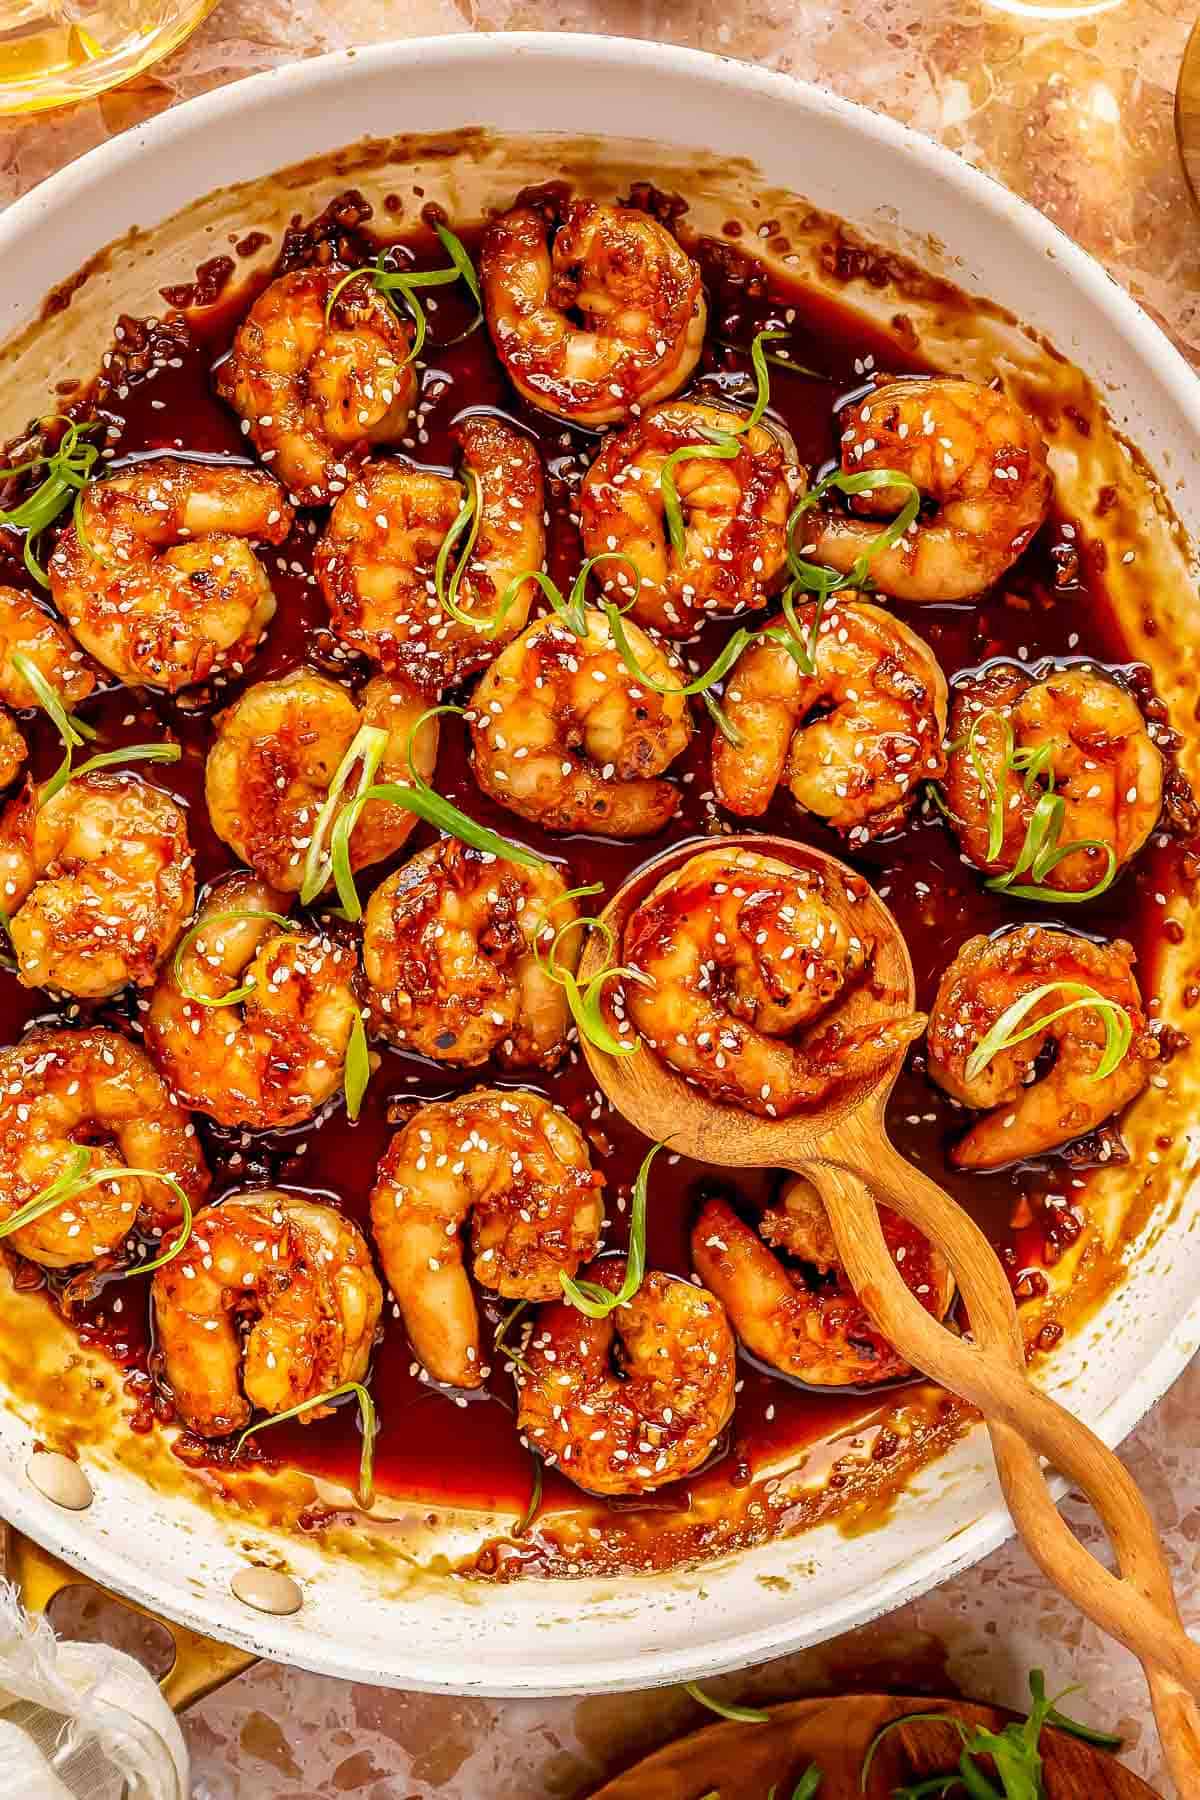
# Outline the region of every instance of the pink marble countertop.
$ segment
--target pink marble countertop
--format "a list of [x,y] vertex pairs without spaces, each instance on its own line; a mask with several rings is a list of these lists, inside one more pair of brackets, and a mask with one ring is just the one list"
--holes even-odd
[[[0,125],[0,204],[14,198],[64,162],[168,105],[245,74],[338,47],[405,35],[530,28],[611,32],[716,49],[801,75],[928,132],[1024,195],[1101,259],[1200,366],[1200,224],[1191,211],[1172,136],[1172,92],[1193,15],[1162,0],[1023,6],[1019,14],[973,0],[751,0],[733,13],[708,0],[680,10],[649,0],[226,0],[181,53],[129,86],[68,113]],[[572,1800],[637,1755],[704,1721],[699,1708],[679,1689],[575,1700],[500,1702],[387,1692],[261,1664],[186,1715],[198,1800]],[[1042,1665],[1052,1686],[1078,1682],[1089,1697],[1075,1709],[1126,1735],[1128,1764],[1157,1787],[1165,1782],[1140,1670],[1051,1590],[1021,1548],[1010,1545],[936,1592],[868,1628],[713,1684],[721,1695],[758,1702],[843,1690],[953,1691],[1020,1707],[1028,1668]],[[1125,1446],[1125,1455],[1164,1530],[1189,1629],[1200,1631],[1200,1363],[1186,1374]],[[1086,1505],[1070,1501],[1066,1511],[1087,1544],[1102,1535]]]

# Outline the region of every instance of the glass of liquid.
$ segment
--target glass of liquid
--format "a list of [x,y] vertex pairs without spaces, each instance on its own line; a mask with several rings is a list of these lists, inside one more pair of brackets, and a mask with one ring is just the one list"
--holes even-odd
[[35,112],[93,96],[132,77],[176,48],[216,6],[218,0],[0,0],[0,114]]

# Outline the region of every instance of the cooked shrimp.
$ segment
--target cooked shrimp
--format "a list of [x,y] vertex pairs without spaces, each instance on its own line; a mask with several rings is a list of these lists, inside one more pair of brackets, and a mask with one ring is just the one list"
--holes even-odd
[[296,270],[275,279],[257,299],[237,331],[229,358],[217,370],[216,391],[242,418],[242,428],[261,457],[286,486],[296,506],[326,505],[344,488],[373,445],[395,442],[403,436],[419,390],[411,359],[412,329],[397,315],[366,274],[338,289],[348,272],[337,265]]
[[[157,1344],[178,1415],[190,1430],[208,1439],[244,1428],[254,1408],[273,1415],[307,1403],[365,1375],[382,1306],[382,1294],[362,1232],[333,1207],[277,1190],[229,1197],[197,1214],[188,1246],[153,1275],[153,1297]],[[299,1416],[306,1425],[332,1409],[317,1405]]]
[[71,524],[62,533],[47,565],[54,602],[81,643],[101,664],[129,685],[147,685],[173,693],[223,672],[240,673],[274,614],[276,602],[268,575],[251,546],[253,540],[279,545],[288,535],[293,514],[277,481],[261,470],[161,456],[91,484],[83,491],[80,532]]
[[[785,1187],[779,1208],[765,1211],[755,1231],[722,1198],[712,1197],[702,1207],[691,1233],[692,1262],[703,1283],[723,1302],[739,1339],[758,1359],[803,1382],[821,1386],[864,1385],[905,1377],[913,1371],[876,1329],[846,1278],[820,1196],[803,1176]],[[909,1288],[936,1317],[944,1316],[954,1296],[953,1278],[943,1255],[889,1209],[879,1209],[884,1236]]]
[[480,1089],[452,1100],[423,1106],[390,1141],[371,1194],[371,1225],[388,1284],[401,1310],[414,1353],[436,1381],[473,1389],[483,1381],[476,1305],[464,1263],[463,1232],[469,1218],[474,1277],[482,1287],[509,1298],[542,1300],[560,1293],[560,1272],[571,1276],[595,1252],[602,1220],[601,1176],[591,1169],[587,1145],[574,1123],[534,1092]]
[[[684,546],[677,553],[669,537],[660,476],[668,457],[684,446],[702,447],[706,432],[740,432],[745,416],[713,404],[678,401],[655,409],[607,440],[585,477],[580,494],[580,524],[586,555],[622,554],[635,564],[641,579],[632,616],[672,637],[687,636],[705,619],[763,606],[784,572],[793,472],[782,440],[765,425],[755,425],[737,437],[736,457],[688,456],[672,466],[684,527]],[[601,565],[598,573],[619,598],[634,585],[622,564]]]
[[[660,775],[687,747],[693,728],[686,698],[678,692],[659,694],[630,673],[621,659],[604,614],[585,608],[587,636],[583,641],[555,616],[535,621],[501,653],[476,687],[468,716],[473,740],[475,777],[485,793],[518,815],[556,832],[589,831],[605,837],[640,837],[658,832],[678,811],[680,792]],[[637,626],[627,622],[625,630],[638,665],[654,680],[678,690],[687,680],[674,658]]]
[[[183,1101],[224,1123],[268,1131],[307,1119],[338,1090],[357,1006],[351,984],[356,964],[354,953],[313,926],[288,931],[259,914],[286,912],[291,898],[249,874],[238,874],[209,893],[194,922],[202,928],[163,971],[153,993],[146,1021],[146,1043]],[[252,990],[237,1004],[212,1005],[243,986]],[[250,918],[226,916],[246,911]]]
[[[778,784],[785,781],[799,805],[860,842],[902,825],[924,781],[939,778],[945,768],[946,680],[929,647],[913,630],[874,605],[836,601],[826,611],[817,636],[813,675],[805,675],[783,643],[761,631],[743,652],[727,682],[722,708],[738,739],[736,745],[714,732],[713,781],[719,803],[742,816],[765,813]],[[807,643],[811,637],[814,603],[795,609]],[[782,618],[771,627],[788,630]]]
[[821,873],[748,852],[717,849],[698,854],[662,880],[633,913],[624,930],[622,961],[645,978],[624,986],[624,1002],[633,1023],[651,1048],[687,1079],[717,1100],[775,1118],[819,1102],[841,1083],[871,1075],[921,1031],[922,1016],[897,1017],[865,1028],[847,1029],[831,1012],[869,969],[875,946],[856,914],[850,887],[839,892]]
[[[564,986],[548,973],[543,963],[557,932],[578,916],[561,875],[549,865],[529,867],[501,861],[454,838],[447,838],[419,853],[374,891],[364,913],[363,960],[369,986],[367,1020],[372,1034],[438,1061],[469,1068],[494,1058],[500,1067],[555,1067],[564,1055],[571,1018]],[[566,933],[555,956],[561,966],[572,970],[579,957],[579,931]]]
[[[890,380],[842,413],[841,462],[846,474],[888,469],[906,475],[937,510],[932,519],[919,518],[897,543],[871,558],[870,577],[884,593],[909,601],[946,602],[972,598],[1000,579],[1029,543],[1046,516],[1053,488],[1044,441],[1034,421],[1008,396],[991,387],[957,378]],[[907,498],[903,490],[883,488],[856,496],[852,509],[871,518],[826,515],[814,521],[810,531],[816,559],[846,574],[880,530],[874,519],[897,515]]]
[[[515,1375],[519,1393],[518,1427],[536,1453],[586,1491],[602,1494],[647,1493],[698,1470],[718,1448],[734,1409],[736,1366],[735,1342],[722,1304],[711,1292],[664,1273],[649,1271],[632,1299],[601,1320],[590,1319],[565,1300],[542,1308]],[[618,1291],[627,1270],[625,1257],[604,1257],[587,1267],[586,1279],[613,1292]]]
[[[93,1166],[158,1171],[173,1178],[197,1207],[208,1191],[209,1177],[192,1122],[143,1051],[114,1031],[96,1028],[77,1030],[33,1030],[19,1043],[0,1052],[0,1208],[7,1219],[69,1170],[80,1146],[97,1146]],[[7,1241],[21,1256],[54,1269],[83,1264],[118,1251],[132,1232],[164,1238],[181,1219],[179,1203],[169,1186],[149,1175],[120,1175],[68,1198],[11,1234]]]
[[0,710],[0,788],[8,787],[15,780],[26,760],[28,752],[24,738],[16,723],[7,712]]
[[[1061,848],[1083,841],[1083,846],[1038,875],[1037,884],[1066,892],[1084,892],[1135,857],[1154,829],[1163,803],[1163,761],[1135,701],[1117,684],[1095,670],[1072,667],[1037,680],[1019,665],[995,664],[956,688],[950,731],[952,744],[945,787],[950,819],[968,859],[993,875],[1014,870],[1021,857],[1034,813],[1044,794],[1052,792],[1064,802],[1057,840]],[[1003,840],[993,860],[988,855],[992,814],[1003,821]],[[1011,766],[1008,752],[1042,754],[1025,773]]]
[[488,324],[499,357],[516,390],[534,406],[577,425],[596,427],[627,419],[633,410],[678,393],[697,363],[703,345],[706,311],[701,270],[663,225],[639,210],[581,199],[568,202],[557,225],[532,206],[518,206],[492,222],[483,238],[480,273]]
[[173,797],[130,772],[78,774],[40,807],[37,787],[30,781],[0,814],[0,902],[8,915],[19,980],[27,987],[50,987],[85,999],[105,999],[128,985],[149,986],[192,908],[194,896],[193,857],[184,810]]
[[[1122,940],[1099,942],[1058,929],[1028,924],[996,938],[977,936],[967,941],[941,977],[927,1033],[929,1073],[938,1084],[964,1105],[986,1113],[951,1151],[952,1161],[961,1168],[992,1169],[1051,1150],[1094,1129],[1130,1102],[1147,1084],[1159,1047],[1148,1027],[1133,969],[1134,951]],[[1046,985],[1077,983],[1121,1007],[1133,1032],[1129,1049],[1109,1076],[1096,1079],[1106,1042],[1104,1011],[1084,1005],[1055,1020],[1048,1016],[1078,996],[1070,985],[1046,993],[1021,1020],[1021,1029],[1045,1017],[1045,1029],[995,1055],[981,1072],[968,1074],[968,1059],[1010,1006]],[[1053,1062],[1046,1071],[1044,1052],[1053,1050]]]
[[[489,627],[521,575],[543,569],[545,556],[544,497],[541,463],[535,443],[504,421],[486,413],[469,416],[452,431],[463,450],[462,481],[398,458],[370,461],[335,503],[313,564],[331,612],[333,630],[343,641],[433,696],[487,665],[526,623],[536,585],[529,581],[516,587],[498,625]],[[468,496],[478,497],[478,533],[458,582],[455,605],[481,622],[473,627],[452,616],[439,599],[434,578],[438,553]],[[453,550],[445,578],[450,583],[457,558]],[[467,533],[462,534],[456,549],[465,552]]]
[[34,707],[38,702],[33,689],[13,661],[14,653],[21,653],[37,668],[58,696],[65,710],[71,711],[95,690],[96,679],[85,655],[60,624],[27,593],[0,584],[0,699],[16,711]]
[[[370,680],[356,701],[339,683],[304,667],[252,686],[215,719],[216,733],[206,764],[206,797],[213,829],[257,873],[282,891],[299,891],[314,827],[335,774],[360,726],[373,726],[388,732],[388,741],[375,780],[411,786],[408,751],[412,742],[414,766],[426,781],[432,776],[437,750],[437,720],[427,720],[414,740],[413,731],[424,708],[412,692],[382,676]],[[372,800],[364,806],[349,842],[351,864],[356,869],[391,856],[403,845],[416,823],[416,815],[394,804]],[[352,800],[356,784],[350,783],[339,812]]]

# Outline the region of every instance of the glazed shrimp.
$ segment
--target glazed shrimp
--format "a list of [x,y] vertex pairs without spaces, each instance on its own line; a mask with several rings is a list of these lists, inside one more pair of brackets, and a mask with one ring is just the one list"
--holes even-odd
[[130,686],[146,685],[173,693],[224,672],[240,673],[275,613],[275,599],[268,576],[252,547],[253,540],[278,545],[288,536],[293,516],[279,483],[263,471],[237,466],[196,463],[163,455],[89,485],[83,492],[80,534],[72,523],[63,531],[47,566],[54,602],[81,643],[106,668]]
[[628,1016],[651,1048],[685,1078],[716,1100],[775,1118],[820,1102],[838,1085],[873,1073],[921,1032],[923,1017],[914,1014],[851,1030],[829,1015],[868,970],[875,946],[856,917],[852,889],[837,890],[822,874],[745,851],[702,851],[664,879],[634,911],[624,930],[622,961],[645,979],[623,987]]
[[[0,1055],[0,1208],[7,1219],[69,1170],[81,1146],[97,1146],[93,1166],[159,1171],[173,1178],[197,1207],[208,1191],[209,1177],[192,1122],[143,1051],[114,1031],[96,1028],[79,1030],[35,1030]],[[20,1255],[49,1268],[68,1268],[117,1252],[133,1232],[162,1238],[182,1219],[178,1200],[166,1183],[145,1175],[127,1175],[88,1188],[14,1231],[7,1240]]]
[[86,999],[103,999],[127,986],[148,987],[191,910],[194,897],[193,857],[184,810],[173,797],[129,772],[78,774],[40,807],[37,788],[31,782],[9,802],[0,819],[0,902],[8,916],[19,981],[27,987],[49,987]]
[[[335,774],[360,726],[374,726],[388,732],[388,741],[375,780],[411,786],[408,751],[412,742],[414,766],[426,781],[432,776],[437,754],[437,720],[426,720],[414,740],[413,733],[424,707],[409,690],[380,675],[367,683],[357,701],[338,683],[310,669],[298,667],[285,676],[253,685],[215,719],[216,733],[206,764],[206,799],[214,831],[265,880],[290,893],[301,889],[314,826]],[[394,804],[372,800],[363,809],[349,842],[351,865],[356,869],[388,857],[403,845],[417,822],[414,814]],[[344,798],[349,805],[355,788],[352,783]]]
[[[398,458],[370,461],[335,503],[313,564],[330,610],[333,630],[347,644],[432,696],[486,666],[526,622],[536,585],[529,581],[513,587],[522,574],[543,569],[545,556],[544,487],[540,458],[534,442],[502,420],[482,413],[463,420],[452,432],[463,452],[461,481]],[[458,582],[455,605],[481,622],[474,627],[452,616],[439,599],[434,578],[438,554],[467,497],[478,497],[478,533]],[[502,603],[509,603],[496,627],[486,624],[501,612]],[[454,559],[447,566],[446,583],[453,581]],[[465,549],[466,532],[457,547]]]
[[[994,875],[1014,871],[1020,859],[1034,813],[1043,795],[1052,792],[1064,802],[1057,840],[1062,847],[1084,840],[1086,845],[1038,873],[1037,884],[1066,892],[1084,892],[1130,861],[1144,845],[1158,821],[1163,797],[1163,761],[1134,699],[1113,681],[1093,670],[1073,666],[1037,680],[1018,665],[996,664],[957,686],[950,728],[952,744],[946,783],[947,810],[963,851],[972,863]],[[1038,756],[1038,762],[1023,774],[1011,766],[1010,751]],[[988,859],[993,818],[1002,821],[1002,838],[995,858]]]
[[[1053,488],[1044,440],[1034,423],[1011,398],[991,387],[957,378],[889,380],[842,414],[841,463],[846,474],[892,469],[909,477],[927,502],[937,503],[933,519],[918,519],[896,544],[872,557],[871,578],[884,593],[909,601],[946,602],[973,597],[1000,579],[1029,543],[1046,516]],[[873,519],[896,516],[906,499],[903,490],[881,488],[855,497],[852,510],[871,519],[826,515],[811,526],[815,559],[847,574],[880,529]]]
[[[740,1341],[760,1360],[806,1383],[820,1386],[865,1385],[906,1377],[912,1369],[878,1333],[845,1276],[820,1196],[802,1176],[785,1187],[779,1208],[766,1211],[753,1230],[723,1198],[707,1199],[691,1231],[692,1264],[703,1282],[724,1304]],[[879,1209],[885,1238],[909,1287],[935,1317],[942,1318],[951,1304],[955,1287],[945,1257],[888,1208]]]
[[7,712],[0,710],[0,789],[10,786],[17,777],[27,758],[28,752],[25,740],[17,724]]
[[0,700],[17,711],[33,708],[38,702],[34,692],[12,657],[19,652],[43,675],[69,713],[95,690],[96,679],[85,655],[60,624],[27,593],[0,584]]
[[[419,853],[375,890],[364,912],[363,961],[369,987],[366,1014],[370,1033],[438,1061],[469,1068],[494,1058],[500,1067],[555,1067],[565,1052],[571,1018],[564,986],[547,972],[543,962],[558,931],[578,915],[560,874],[550,865],[531,867],[501,861],[454,838],[447,838]],[[562,939],[555,960],[572,970],[579,956],[579,931]]]
[[517,391],[534,406],[577,425],[596,427],[627,419],[633,410],[672,396],[683,386],[699,359],[707,320],[701,270],[663,226],[639,210],[581,199],[568,202],[557,225],[532,206],[517,206],[490,224],[481,248],[480,275],[489,329],[499,358]]
[[[206,1438],[222,1436],[246,1426],[254,1408],[273,1415],[307,1403],[365,1375],[382,1306],[382,1294],[362,1232],[333,1207],[279,1191],[267,1191],[230,1197],[198,1214],[186,1249],[153,1275],[153,1300],[157,1343],[178,1416],[191,1431]],[[326,1415],[331,1408],[317,1405],[299,1416],[307,1424]]]
[[[779,782],[785,782],[799,805],[860,842],[899,827],[913,805],[923,781],[942,776],[948,684],[928,645],[906,625],[873,604],[836,602],[824,614],[816,641],[813,675],[805,675],[783,643],[761,631],[745,649],[728,680],[721,706],[739,740],[736,745],[717,732],[713,740],[713,781],[719,803],[742,816],[765,813]],[[815,603],[795,609],[806,643],[810,639]],[[781,618],[768,629],[789,630]]]
[[[1052,1150],[1088,1132],[1125,1107],[1147,1084],[1159,1047],[1148,1027],[1133,969],[1133,950],[1123,941],[1096,942],[1062,930],[1028,924],[996,938],[970,938],[941,977],[930,1019],[928,1038],[928,1073],[943,1089],[966,1106],[986,1114],[950,1152],[955,1165],[989,1170]],[[1012,1003],[1049,983],[1080,983],[1124,1010],[1133,1034],[1128,1050],[1111,1075],[1095,1078],[1106,1042],[1103,1011],[1086,1005],[1046,1024],[1046,1029],[996,1054],[979,1074],[968,1073],[968,1059]],[[1059,987],[1039,1000],[1021,1022],[1025,1027],[1054,1012],[1075,996]],[[1045,1072],[1043,1051],[1053,1049],[1053,1063]]]
[[[195,922],[201,929],[165,967],[154,990],[146,1020],[146,1044],[184,1102],[226,1124],[268,1131],[307,1119],[338,1090],[357,1005],[351,984],[356,962],[353,952],[313,926],[287,931],[268,918],[229,918],[226,913],[285,914],[291,898],[247,873],[231,877],[208,895]],[[236,1005],[207,1005],[248,984],[252,991]]]
[[595,1251],[602,1221],[601,1176],[591,1169],[587,1145],[574,1123],[534,1092],[480,1089],[449,1101],[423,1106],[390,1142],[371,1193],[371,1223],[387,1282],[399,1305],[413,1349],[433,1380],[470,1389],[483,1381],[476,1305],[464,1264],[463,1231],[470,1220],[473,1277],[482,1287],[505,1297],[540,1301],[560,1293],[560,1272],[572,1276]]
[[[582,640],[555,617],[535,621],[499,655],[475,689],[469,714],[475,776],[483,792],[515,813],[552,831],[590,831],[606,837],[640,837],[658,832],[678,811],[680,792],[660,775],[688,745],[693,728],[686,698],[678,692],[659,694],[632,675],[622,661],[604,614],[589,608],[584,613],[588,637]],[[640,667],[658,682],[679,689],[687,681],[675,660],[636,625],[626,624],[626,634]]]
[[[655,409],[607,440],[585,477],[580,494],[580,525],[586,555],[622,554],[636,564],[641,580],[632,616],[672,637],[688,636],[703,620],[763,606],[783,575],[786,553],[786,527],[794,487],[801,480],[780,438],[762,423],[743,432],[744,415],[713,405],[678,400]],[[683,446],[701,447],[705,431],[740,432],[734,458],[691,456],[672,466],[684,527],[683,548],[676,552],[669,536],[660,476],[668,457]],[[605,585],[621,598],[629,579],[622,564],[599,569]]]
[[[519,1395],[518,1428],[538,1455],[588,1492],[603,1494],[647,1493],[697,1471],[719,1447],[734,1408],[736,1367],[735,1341],[721,1301],[704,1289],[664,1273],[649,1271],[632,1299],[601,1320],[590,1319],[564,1300],[542,1308],[515,1374]],[[625,1257],[603,1257],[584,1271],[588,1281],[617,1292],[627,1270]]]
[[300,506],[324,506],[342,491],[373,445],[391,443],[402,438],[419,391],[411,356],[412,333],[366,276],[341,285],[348,271],[336,265],[295,270],[274,280],[253,304],[236,334],[229,358],[217,369],[216,392],[241,416],[243,432]]

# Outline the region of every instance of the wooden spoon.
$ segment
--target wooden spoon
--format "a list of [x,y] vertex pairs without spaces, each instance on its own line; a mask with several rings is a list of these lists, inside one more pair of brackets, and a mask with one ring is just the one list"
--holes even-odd
[[[1183,1629],[1161,1540],[1138,1487],[1116,1456],[1085,1425],[1029,1382],[1015,1304],[1005,1271],[984,1234],[950,1196],[901,1156],[886,1136],[884,1108],[902,1066],[902,1052],[867,1081],[848,1086],[823,1107],[776,1121],[714,1103],[643,1046],[633,1056],[611,1057],[585,1040],[582,1046],[594,1077],[616,1109],[649,1138],[666,1140],[683,1155],[722,1166],[778,1167],[802,1172],[821,1193],[847,1275],[880,1332],[913,1366],[978,1408],[987,1423],[1006,1500],[1017,1529],[1041,1570],[1094,1622],[1138,1656],[1145,1671],[1168,1764],[1182,1800],[1200,1800],[1200,1648]],[[861,893],[864,925],[877,944],[870,982],[859,987],[838,1013],[850,1027],[913,1010],[916,995],[911,964],[898,924],[872,889],[837,859],[787,839],[758,834],[681,844],[636,872],[607,904],[602,915],[618,947],[631,912],[663,877],[702,849],[744,850],[806,867]],[[971,1340],[961,1338],[934,1319],[909,1290],[886,1249],[875,1196],[920,1229],[948,1258],[970,1318]],[[1081,1545],[1059,1514],[1042,1471],[1042,1456],[1087,1494],[1110,1535],[1120,1574],[1115,1576]],[[592,933],[580,962],[581,982],[604,965],[602,933]]]

